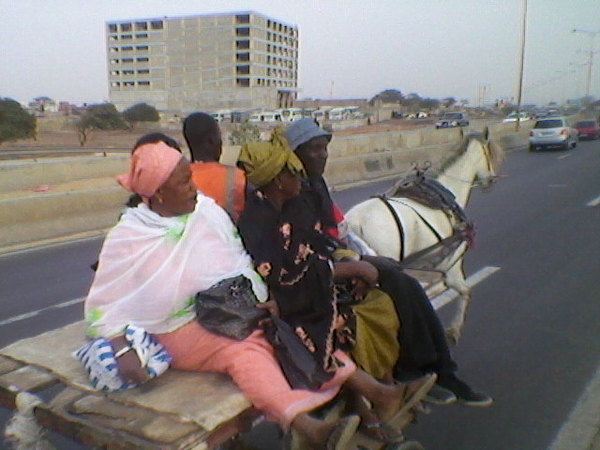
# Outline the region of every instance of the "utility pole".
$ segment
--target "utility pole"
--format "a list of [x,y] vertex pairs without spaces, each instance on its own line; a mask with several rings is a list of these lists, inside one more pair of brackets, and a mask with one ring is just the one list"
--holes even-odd
[[519,78],[517,96],[517,119],[515,123],[515,131],[519,131],[520,125],[520,117],[522,96],[523,84],[524,61],[525,53],[526,32],[527,14],[527,8],[528,0],[523,0],[522,13],[522,19],[521,42],[521,49],[519,69]]
[[600,34],[600,30],[596,31],[592,31],[577,29],[573,29],[572,32],[575,33],[582,33],[587,34],[590,38],[590,44],[587,68],[586,94],[586,98],[590,96],[591,82],[593,62],[593,56],[595,52],[594,49],[594,42],[596,35]]

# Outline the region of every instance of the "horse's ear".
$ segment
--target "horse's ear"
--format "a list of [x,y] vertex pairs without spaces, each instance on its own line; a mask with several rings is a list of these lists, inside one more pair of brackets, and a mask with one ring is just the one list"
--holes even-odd
[[489,139],[489,128],[487,125],[484,129],[483,136],[486,141],[490,140]]

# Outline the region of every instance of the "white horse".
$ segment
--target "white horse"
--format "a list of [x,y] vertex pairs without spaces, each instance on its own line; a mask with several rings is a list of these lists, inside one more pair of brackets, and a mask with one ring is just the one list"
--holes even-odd
[[[379,198],[372,198],[356,205],[350,209],[346,215],[347,224],[350,232],[359,236],[379,255],[401,260],[425,249],[431,248],[443,239],[452,236],[457,225],[455,217],[451,217],[442,210],[430,208],[410,199],[395,196],[393,187],[388,194],[387,205]],[[503,157],[503,150],[500,146],[489,141],[487,128],[483,135],[471,135],[465,138],[454,154],[444,162],[433,177],[454,194],[456,201],[463,209],[466,205],[473,185],[488,186],[495,180],[499,166]],[[448,255],[432,269],[442,273],[444,286],[457,291],[459,300],[457,309],[446,332],[448,338],[451,343],[457,343],[465,320],[466,311],[471,297],[471,289],[466,283],[462,265],[462,258],[468,247],[468,243],[459,241]]]

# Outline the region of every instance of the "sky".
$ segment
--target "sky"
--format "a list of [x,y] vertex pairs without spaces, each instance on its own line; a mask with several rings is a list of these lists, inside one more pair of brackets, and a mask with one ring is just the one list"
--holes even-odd
[[[0,0],[0,96],[27,102],[38,95],[78,103],[108,101],[105,22],[113,20],[239,11],[255,11],[299,27],[300,36],[299,51],[299,98],[370,98],[384,89],[396,89],[406,94],[417,93],[423,97],[467,99],[472,105],[500,98],[516,97],[519,75],[523,0],[319,0],[218,0]],[[591,35],[571,30],[600,31],[600,0],[528,0],[523,102],[541,104],[585,95]],[[596,52],[590,94],[600,99],[600,36],[599,32],[594,41]]]

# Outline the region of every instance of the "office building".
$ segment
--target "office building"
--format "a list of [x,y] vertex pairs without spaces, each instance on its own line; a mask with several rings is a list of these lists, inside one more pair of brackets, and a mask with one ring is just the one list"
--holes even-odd
[[298,28],[255,12],[232,13],[177,17],[150,18],[106,22],[107,59],[110,101],[120,110],[141,102],[151,104],[159,110],[185,114],[196,111],[268,109],[291,106],[297,97],[298,53]]

